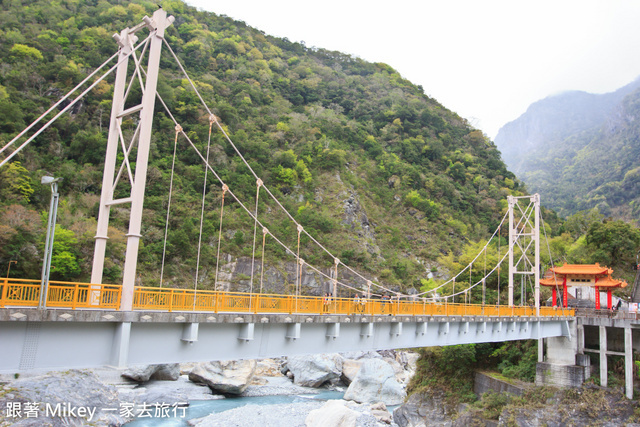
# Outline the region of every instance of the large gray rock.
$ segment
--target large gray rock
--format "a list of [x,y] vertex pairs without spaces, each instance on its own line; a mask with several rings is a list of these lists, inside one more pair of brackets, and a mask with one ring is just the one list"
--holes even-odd
[[146,382],[151,379],[167,381],[177,381],[180,376],[180,366],[177,362],[173,364],[156,364],[143,366],[131,367],[124,371],[121,375],[126,378],[130,379],[137,382]]
[[342,374],[341,378],[342,382],[346,385],[350,385],[355,378],[361,367],[363,362],[362,360],[344,359],[342,367]]
[[140,386],[133,388],[119,388],[120,400],[124,402],[132,402],[138,404],[153,404],[161,402],[171,405],[183,406],[184,404],[194,400],[212,400],[225,398],[224,396],[212,394],[211,389],[205,384],[189,381],[187,375],[180,377],[177,381],[173,382],[163,381],[150,381]]
[[370,406],[370,410],[372,415],[379,421],[386,424],[391,424],[393,421],[392,414],[388,410],[386,406],[383,402],[378,402]]
[[252,380],[256,370],[256,360],[240,360],[236,361],[205,362],[196,365],[189,374],[189,379],[194,382],[198,382],[206,384],[214,391],[226,394],[241,394],[248,386]]
[[404,388],[396,381],[394,370],[389,364],[382,360],[378,359],[370,359],[363,362],[360,370],[347,390],[344,396],[344,400],[353,400],[360,403],[366,403],[383,402],[387,405],[397,405],[402,403],[406,395]]
[[452,413],[448,409],[443,397],[438,395],[432,396],[428,396],[421,394],[412,394],[405,403],[393,411],[393,421],[401,427],[426,427],[427,425],[450,426],[452,425],[451,417]]
[[343,358],[338,354],[316,354],[318,355],[294,356],[289,358],[287,362],[287,369],[294,375],[294,383],[298,385],[310,387],[319,387],[326,382],[341,378]]
[[388,358],[386,357],[382,359],[389,364],[392,368],[396,379],[400,384],[404,384],[408,382],[407,374],[402,364],[393,358]]
[[356,421],[359,415],[357,412],[346,407],[344,400],[328,400],[321,408],[310,411],[305,420],[305,427],[356,427]]
[[[51,426],[55,427],[92,425],[107,426],[122,426],[127,420],[120,416],[120,402],[116,388],[100,382],[94,373],[73,370],[64,372],[54,372],[41,376],[14,380],[6,391],[0,390],[0,425],[8,425],[26,427]],[[19,405],[22,411],[21,417],[10,417],[6,410],[9,404],[15,409]],[[26,409],[34,403],[38,404],[35,412],[29,412],[29,418]]]

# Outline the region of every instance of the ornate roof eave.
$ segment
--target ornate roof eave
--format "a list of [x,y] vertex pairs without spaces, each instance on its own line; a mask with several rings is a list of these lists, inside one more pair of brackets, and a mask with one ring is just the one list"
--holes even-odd
[[549,270],[557,275],[567,276],[565,275],[581,275],[604,276],[612,274],[613,270],[605,266],[601,266],[597,263],[593,264],[569,264],[565,263],[563,266],[557,267],[553,267]]
[[626,281],[625,281],[614,279],[609,275],[609,276],[599,280],[594,285],[600,288],[606,287],[607,288],[623,288],[629,285]]

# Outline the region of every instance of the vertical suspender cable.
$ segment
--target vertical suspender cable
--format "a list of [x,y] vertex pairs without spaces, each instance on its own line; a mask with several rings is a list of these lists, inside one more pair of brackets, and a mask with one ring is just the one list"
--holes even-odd
[[339,297],[338,296],[338,289],[337,285],[338,281],[338,266],[340,262],[339,258],[334,258],[335,269],[334,276],[333,296],[335,298]]
[[268,233],[268,229],[265,227],[263,227],[263,232],[262,253],[261,269],[260,286],[260,294],[262,293],[263,287],[264,264],[264,258],[265,248],[266,236]]
[[[469,266],[469,292],[468,290],[469,294],[472,288],[472,262]],[[467,301],[464,302],[466,303],[470,303],[470,294],[469,296],[469,300]],[[465,301],[467,298],[467,294],[465,291]]]
[[452,293],[452,303],[456,304],[455,303],[455,276],[452,281],[453,290]]
[[217,292],[218,289],[218,280],[219,264],[220,252],[221,242],[222,222],[223,218],[224,202],[225,194],[229,189],[227,185],[223,183],[222,190],[221,210],[220,214],[219,236],[216,261],[216,271],[215,278],[214,287]]
[[175,128],[176,133],[175,134],[174,147],[172,164],[169,193],[167,211],[165,226],[165,233],[163,245],[163,251],[161,268],[160,277],[160,287],[164,286],[163,285],[163,277],[165,261],[166,253],[166,246],[168,234],[169,221],[172,192],[173,182],[175,167],[175,163],[177,147],[177,141],[179,133],[182,132],[182,128],[180,125],[176,125]]
[[482,284],[483,288],[482,299],[482,304],[484,307],[486,300],[486,255],[488,244],[484,246],[484,270]]
[[196,267],[194,289],[194,308],[195,310],[196,298],[196,294],[198,281],[199,271],[199,267],[201,251],[201,244],[203,228],[204,213],[206,193],[208,173],[208,169],[207,165],[209,164],[210,149],[211,139],[212,127],[214,120],[212,114],[209,119],[209,126],[208,141],[206,157],[205,170],[203,189],[201,211],[200,224]]
[[295,302],[295,307],[296,313],[298,310],[298,297],[300,292],[301,282],[301,271],[302,273],[300,254],[300,236],[303,229],[302,225],[298,224],[297,229],[298,236],[297,237],[297,253],[296,276],[296,289],[295,293],[296,297]]
[[501,268],[501,264],[502,260],[500,257],[500,253],[501,233],[501,228],[499,225],[498,230],[498,258],[499,262],[497,271],[498,273],[498,287],[497,304],[499,307],[500,303],[500,284]]
[[297,272],[296,283],[296,297],[298,294],[301,280],[299,267],[300,261],[300,239],[301,233],[303,229],[302,225],[298,224],[297,227],[297,234],[298,232],[297,241],[297,260],[298,266],[296,272]]
[[253,292],[254,267],[255,261],[255,249],[256,243],[257,225],[258,207],[260,188],[263,184],[262,180],[258,178],[256,182],[257,187],[255,208],[254,215],[254,230],[253,237],[252,260],[251,266],[250,289],[250,294],[254,293]]

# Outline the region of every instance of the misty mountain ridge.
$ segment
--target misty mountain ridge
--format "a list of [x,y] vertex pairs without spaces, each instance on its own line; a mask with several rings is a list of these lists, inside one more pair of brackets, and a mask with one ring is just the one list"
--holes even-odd
[[540,193],[544,204],[556,210],[563,216],[597,207],[602,214],[627,219],[636,219],[638,214],[634,195],[627,192],[634,187],[635,166],[629,153],[640,153],[640,125],[637,119],[640,115],[640,77],[614,92],[603,94],[593,94],[581,91],[569,91],[543,99],[532,104],[523,115],[501,127],[494,141],[502,153],[503,160],[527,186],[530,191]]

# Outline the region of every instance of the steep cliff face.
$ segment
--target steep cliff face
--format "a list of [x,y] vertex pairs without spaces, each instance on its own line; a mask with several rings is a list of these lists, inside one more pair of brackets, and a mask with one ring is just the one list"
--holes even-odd
[[580,91],[571,91],[548,97],[531,105],[524,114],[517,119],[504,125],[496,135],[495,142],[502,154],[503,159],[509,168],[520,177],[522,173],[531,172],[537,163],[534,158],[545,157],[550,152],[561,149],[557,144],[564,144],[567,138],[601,127],[609,118],[622,101],[624,97],[640,87],[640,79],[616,91],[605,94],[592,94]]

